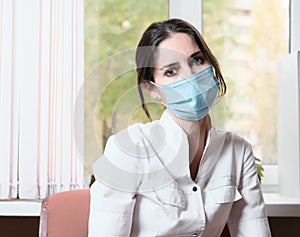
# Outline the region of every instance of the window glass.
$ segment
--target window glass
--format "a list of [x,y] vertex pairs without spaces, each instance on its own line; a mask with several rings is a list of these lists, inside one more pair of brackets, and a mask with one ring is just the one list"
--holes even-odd
[[277,109],[277,60],[281,57],[288,54],[289,31],[288,26],[289,12],[289,0],[229,0],[225,1],[219,0],[203,0],[203,34],[210,47],[219,60],[228,89],[223,101],[220,103],[218,111],[213,116],[216,126],[228,129],[237,133],[245,137],[252,143],[255,156],[259,157],[266,164],[277,164],[277,130],[276,125]]
[[[86,174],[87,178],[91,173],[92,164],[99,154],[92,138],[95,132],[100,149],[103,150],[107,139],[111,133],[126,127],[131,123],[138,121],[148,121],[139,105],[136,109],[126,107],[141,102],[131,101],[139,98],[136,86],[136,77],[134,60],[134,52],[142,33],[151,22],[167,19],[168,15],[168,1],[154,0],[150,1],[144,0],[128,0],[124,1],[114,0],[85,0],[85,73],[86,83],[84,92],[85,96],[85,150],[84,161],[87,168]],[[162,107],[149,105],[155,118],[161,113]],[[96,107],[91,101],[96,96],[99,96]],[[97,91],[102,93],[95,95],[95,87],[104,87]],[[90,86],[92,80],[95,86]],[[95,74],[98,82],[94,80]],[[90,111],[95,112],[92,116]],[[108,82],[103,84],[106,79]],[[91,125],[91,121],[95,123]],[[95,117],[91,119],[90,116]]]

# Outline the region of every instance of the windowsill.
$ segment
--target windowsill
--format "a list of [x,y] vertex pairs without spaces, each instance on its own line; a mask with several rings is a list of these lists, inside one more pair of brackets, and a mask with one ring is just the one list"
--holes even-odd
[[[300,198],[294,198],[283,196],[281,196],[277,193],[265,193],[263,194],[266,205],[267,213],[269,217],[300,217]],[[40,216],[41,205],[41,201],[31,200],[13,200],[11,201],[0,201],[0,216]]]
[[283,196],[281,196],[277,193],[265,193],[263,194],[266,206],[268,217],[300,217],[300,198],[295,198]]
[[41,208],[41,201],[35,200],[11,200],[7,201],[5,200],[1,200],[0,203],[0,216],[40,216]]

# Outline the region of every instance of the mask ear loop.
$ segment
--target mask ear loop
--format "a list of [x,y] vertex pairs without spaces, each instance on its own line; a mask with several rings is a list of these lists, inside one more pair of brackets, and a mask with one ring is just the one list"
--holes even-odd
[[[154,97],[155,101],[156,100],[166,107],[167,107],[167,104],[165,104],[161,97],[156,93]],[[156,82],[150,81],[149,82],[150,84],[161,89],[163,88],[163,86],[155,83]]]

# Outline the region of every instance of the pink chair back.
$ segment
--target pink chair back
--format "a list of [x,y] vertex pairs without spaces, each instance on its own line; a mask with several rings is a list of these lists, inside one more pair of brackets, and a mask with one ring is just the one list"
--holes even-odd
[[51,195],[47,198],[43,200],[42,204],[40,220],[39,235],[41,237],[88,237],[88,219],[89,215],[90,195],[89,189],[84,189],[82,190],[76,190],[63,192]]

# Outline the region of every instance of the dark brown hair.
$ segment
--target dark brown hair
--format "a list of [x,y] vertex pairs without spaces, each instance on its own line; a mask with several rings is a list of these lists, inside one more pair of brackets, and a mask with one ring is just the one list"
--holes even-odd
[[172,34],[177,33],[185,33],[190,36],[195,43],[196,43],[206,59],[212,66],[214,70],[216,78],[219,80],[219,96],[223,96],[226,92],[226,85],[221,72],[219,64],[216,58],[212,53],[203,38],[199,32],[195,27],[181,19],[170,19],[164,21],[152,23],[145,31],[142,36],[138,44],[136,52],[136,62],[137,80],[138,88],[142,106],[148,118],[151,120],[151,116],[147,107],[142,90],[141,86],[143,82],[148,81],[154,81],[153,74],[155,65],[156,53],[157,48],[161,42],[168,38],[170,38]]

